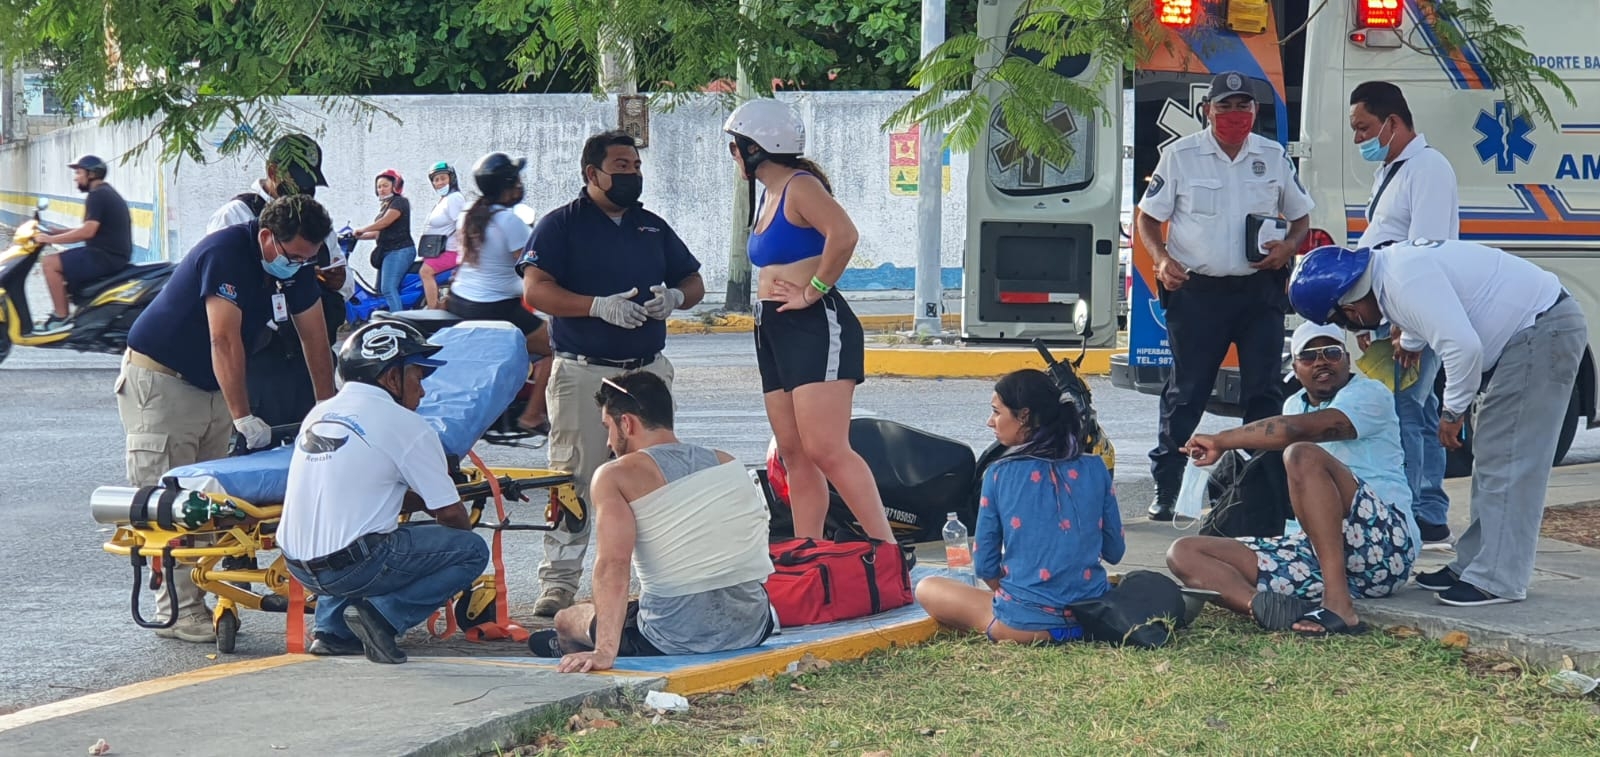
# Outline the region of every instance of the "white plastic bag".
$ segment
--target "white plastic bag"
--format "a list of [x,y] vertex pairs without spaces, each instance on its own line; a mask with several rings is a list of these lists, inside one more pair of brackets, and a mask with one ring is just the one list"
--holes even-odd
[[690,704],[687,699],[680,695],[668,692],[652,691],[647,693],[644,703],[647,707],[663,711],[684,712],[690,710]]
[[1210,469],[1198,466],[1192,457],[1187,463],[1175,507],[1176,514],[1180,517],[1195,520],[1199,518],[1206,502],[1208,485],[1210,478]]

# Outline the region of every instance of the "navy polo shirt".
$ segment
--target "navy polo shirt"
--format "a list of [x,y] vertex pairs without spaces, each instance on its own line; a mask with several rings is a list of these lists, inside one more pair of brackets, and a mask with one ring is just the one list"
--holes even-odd
[[[526,265],[533,265],[549,274],[561,287],[576,294],[590,296],[612,295],[637,287],[638,293],[632,300],[641,304],[654,297],[649,288],[663,283],[673,288],[700,269],[700,264],[669,225],[657,215],[638,206],[627,209],[620,219],[612,219],[582,191],[576,200],[545,215],[537,224],[517,268],[519,276]],[[665,347],[666,321],[652,318],[636,329],[623,329],[596,317],[552,317],[551,342],[555,350],[603,359],[626,360],[651,358]]]
[[203,238],[177,266],[168,283],[129,329],[127,346],[178,372],[187,382],[205,391],[220,390],[213,367],[206,301],[214,296],[236,305],[242,311],[241,338],[246,351],[272,318],[271,296],[281,290],[285,295],[290,313],[299,314],[319,301],[320,290],[313,265],[302,266],[295,276],[281,282],[264,273],[261,254],[258,221],[223,228]]

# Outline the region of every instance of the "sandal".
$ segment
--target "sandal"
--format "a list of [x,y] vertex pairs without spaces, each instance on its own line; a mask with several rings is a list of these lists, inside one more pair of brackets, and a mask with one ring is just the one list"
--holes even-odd
[[1257,592],[1251,600],[1251,614],[1261,628],[1270,631],[1282,631],[1291,629],[1294,623],[1316,609],[1312,603],[1293,596],[1271,592]]
[[1296,618],[1295,623],[1305,622],[1314,623],[1322,626],[1323,630],[1319,632],[1311,631],[1295,631],[1298,635],[1308,638],[1321,638],[1332,635],[1342,635],[1357,636],[1366,634],[1370,629],[1364,622],[1358,621],[1354,626],[1350,626],[1340,615],[1324,607],[1320,606]]

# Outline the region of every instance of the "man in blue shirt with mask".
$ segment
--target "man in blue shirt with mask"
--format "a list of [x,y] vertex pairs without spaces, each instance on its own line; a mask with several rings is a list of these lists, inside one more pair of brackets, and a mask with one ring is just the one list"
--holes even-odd
[[[126,434],[128,479],[135,486],[153,486],[170,469],[227,455],[231,430],[238,430],[252,450],[270,444],[271,426],[251,413],[245,366],[249,349],[292,320],[300,339],[317,401],[333,396],[332,357],[321,309],[320,288],[312,262],[333,225],[325,209],[308,195],[294,195],[269,202],[257,221],[226,227],[203,238],[180,263],[167,284],[130,329],[127,349],[114,390]],[[159,636],[198,643],[214,642],[214,629],[201,592],[184,571],[176,572],[178,608],[169,607],[163,591],[158,603],[158,620],[178,616],[174,626],[156,630]]]

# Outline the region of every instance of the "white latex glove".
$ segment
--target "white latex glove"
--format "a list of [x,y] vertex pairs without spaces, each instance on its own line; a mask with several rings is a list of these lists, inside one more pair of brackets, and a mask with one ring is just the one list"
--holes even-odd
[[666,287],[663,283],[651,287],[651,291],[655,296],[643,305],[648,316],[660,320],[664,320],[669,317],[672,312],[681,306],[684,300],[684,295],[680,289]]
[[272,429],[266,422],[254,415],[243,417],[233,421],[235,429],[244,437],[247,449],[261,449],[266,447],[271,443],[272,435]]
[[631,300],[638,293],[637,286],[629,290],[612,295],[593,298],[589,313],[591,317],[596,317],[621,328],[630,329],[636,328],[644,324],[648,318],[645,307]]

